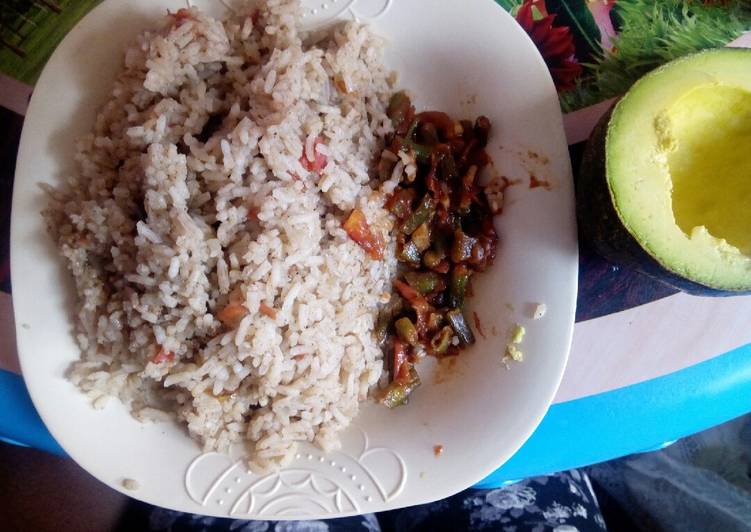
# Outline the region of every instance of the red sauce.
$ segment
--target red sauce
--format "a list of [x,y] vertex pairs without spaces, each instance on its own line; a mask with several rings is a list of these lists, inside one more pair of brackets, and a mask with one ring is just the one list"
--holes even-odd
[[473,311],[473,318],[475,326],[475,327],[480,335],[484,338],[486,338],[482,326],[479,316],[477,313]]
[[527,158],[532,161],[537,161],[544,165],[549,164],[549,160],[546,156],[542,155],[539,154],[531,150],[527,150]]
[[547,190],[552,190],[552,185],[547,180],[541,179],[537,177],[533,174],[530,174],[529,181],[529,188],[532,189],[541,187]]

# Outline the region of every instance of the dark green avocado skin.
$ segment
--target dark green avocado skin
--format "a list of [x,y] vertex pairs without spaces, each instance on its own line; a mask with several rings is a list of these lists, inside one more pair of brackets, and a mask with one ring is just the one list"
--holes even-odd
[[715,289],[687,279],[667,269],[645,251],[639,243],[622,224],[612,202],[606,179],[605,156],[605,144],[608,125],[613,108],[601,119],[589,138],[583,154],[577,182],[576,198],[577,204],[577,215],[580,233],[600,256],[612,262],[638,271],[689,294],[704,296],[730,296],[750,294],[751,291],[732,291]]

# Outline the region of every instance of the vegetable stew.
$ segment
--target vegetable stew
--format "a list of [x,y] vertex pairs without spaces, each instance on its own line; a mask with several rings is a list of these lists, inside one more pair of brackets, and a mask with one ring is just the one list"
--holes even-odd
[[[455,356],[465,347],[475,343],[474,334],[464,314],[464,302],[471,293],[471,276],[486,270],[494,261],[498,239],[492,220],[498,208],[492,209],[479,178],[481,172],[491,161],[485,150],[491,129],[490,121],[482,115],[473,122],[467,120],[455,121],[446,113],[435,111],[417,113],[406,93],[398,92],[390,100],[388,110],[395,132],[387,137],[386,146],[378,166],[380,176],[390,176],[402,152],[415,162],[416,172],[403,172],[400,183],[386,202],[386,207],[396,218],[397,257],[400,263],[400,272],[394,283],[395,296],[389,310],[379,322],[377,332],[386,350],[390,382],[381,397],[381,402],[391,408],[404,404],[421,382],[414,365],[424,356]],[[379,245],[368,233],[365,221],[353,223],[350,218],[345,225],[349,235],[374,258],[378,257]],[[360,215],[353,211],[356,222]]]

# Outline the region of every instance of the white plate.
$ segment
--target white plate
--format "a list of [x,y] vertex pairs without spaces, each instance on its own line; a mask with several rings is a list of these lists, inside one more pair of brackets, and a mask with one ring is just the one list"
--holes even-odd
[[[262,518],[334,517],[401,507],[443,498],[474,484],[507,460],[530,435],[548,409],[564,370],[572,333],[577,277],[577,249],[570,164],[556,94],[547,69],[530,40],[510,16],[491,0],[440,2],[425,0],[318,0],[305,20],[317,25],[335,16],[359,16],[389,40],[387,62],[401,75],[401,85],[411,90],[419,107],[445,110],[456,116],[488,115],[495,126],[489,150],[502,174],[526,181],[508,191],[506,212],[497,220],[501,236],[500,252],[492,271],[477,279],[472,307],[481,317],[485,335],[472,350],[458,357],[450,375],[433,374],[429,361],[419,368],[425,382],[408,406],[393,411],[367,404],[344,437],[343,450],[325,456],[312,446],[302,446],[298,458],[284,471],[261,478],[248,473],[239,458],[205,453],[174,423],[139,424],[114,400],[102,411],[94,411],[80,393],[64,379],[64,371],[79,354],[71,334],[73,287],[38,214],[44,199],[37,182],[57,182],[72,169],[73,139],[91,129],[95,109],[102,103],[120,66],[124,45],[138,32],[153,25],[166,8],[174,10],[185,5],[177,0],[106,0],[73,29],[53,55],[40,78],[28,110],[17,163],[12,220],[12,280],[19,352],[24,378],[41,417],[60,444],[82,467],[111,487],[150,503],[178,510],[211,515]],[[506,370],[501,362],[509,328],[516,321],[526,324],[525,361]],[[553,189],[527,188],[528,172],[549,179]],[[530,320],[531,303],[545,302],[549,311],[541,321]],[[139,488],[128,492],[121,486],[124,478],[136,479]],[[203,0],[203,6],[218,12],[219,1]],[[435,457],[433,446],[444,446],[443,455]]]

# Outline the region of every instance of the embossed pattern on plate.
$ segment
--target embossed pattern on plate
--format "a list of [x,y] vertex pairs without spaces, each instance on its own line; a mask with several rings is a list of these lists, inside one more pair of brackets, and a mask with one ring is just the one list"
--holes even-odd
[[350,430],[361,439],[359,455],[353,455],[337,452],[325,454],[321,450],[308,445],[297,454],[292,463],[282,470],[262,476],[249,472],[242,459],[234,460],[226,454],[212,452],[200,454],[191,462],[186,471],[184,483],[186,491],[192,500],[213,512],[224,513],[232,517],[245,517],[282,518],[291,514],[308,516],[326,514],[333,515],[368,512],[375,505],[386,504],[396,499],[405,488],[407,477],[407,465],[397,451],[383,447],[370,447],[366,431],[354,427]]
[[[395,0],[302,0],[303,11],[302,15],[304,28],[311,29],[327,25],[339,19],[346,19],[366,23],[372,23],[385,14],[393,4]],[[234,10],[237,2],[230,0],[184,0],[187,6],[195,5],[205,9],[209,8],[216,11],[217,4],[225,9]]]

